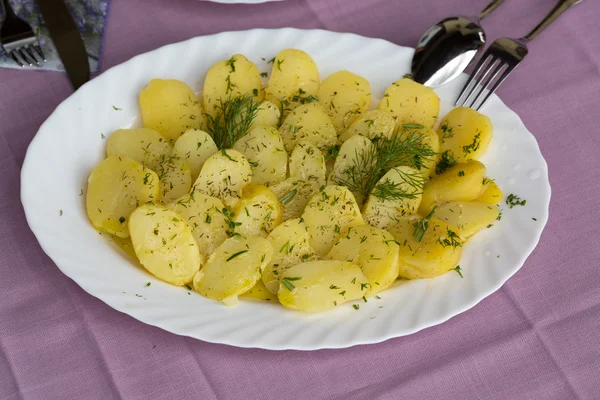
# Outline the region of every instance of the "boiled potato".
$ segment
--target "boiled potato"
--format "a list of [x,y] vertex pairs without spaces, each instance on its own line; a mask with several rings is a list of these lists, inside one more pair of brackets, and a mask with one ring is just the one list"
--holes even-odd
[[174,148],[175,154],[179,156],[190,168],[192,181],[195,181],[199,175],[202,167],[208,158],[218,151],[217,147],[211,136],[207,132],[197,129],[193,129],[185,132],[175,143]]
[[298,107],[291,112],[285,119],[280,128],[280,133],[287,151],[291,152],[295,146],[300,141],[306,141],[315,144],[319,149],[324,150],[337,143],[337,136],[335,128],[330,118],[319,103],[310,103]]
[[496,206],[479,202],[451,202],[436,207],[435,216],[448,224],[457,228],[457,232],[461,239],[465,240],[479,231],[489,226],[495,222],[500,212]]
[[319,312],[331,309],[346,302],[359,299],[365,296],[368,286],[368,281],[358,266],[353,263],[333,260],[323,260],[300,264],[286,270],[282,275],[278,297],[281,304],[288,308],[308,312]]
[[310,239],[307,226],[300,218],[296,218],[286,221],[275,228],[267,238],[270,242],[273,248],[274,253],[271,262],[263,271],[261,278],[267,290],[271,293],[276,294],[279,288],[280,277],[284,271],[293,266],[298,264],[316,259],[316,255],[309,243]]
[[322,81],[318,93],[319,101],[324,107],[330,117],[339,135],[343,132],[358,118],[367,111],[371,101],[371,90],[369,81],[360,76],[345,70],[341,70],[332,74]]
[[[354,170],[357,168],[357,156],[360,157],[371,152],[373,147],[372,142],[367,138],[361,135],[357,135],[350,138],[342,144],[332,170],[328,178],[328,184],[333,185],[345,185],[350,179],[349,170],[353,169],[352,175],[361,173]],[[362,204],[365,200],[362,194],[354,192],[353,195],[355,196],[357,203]]]
[[146,128],[141,128],[137,129],[120,129],[116,131],[108,138],[106,152],[107,156],[126,156],[143,165],[144,166],[156,171],[160,164],[160,158],[171,154],[172,150],[171,146],[161,134],[154,130]]
[[422,200],[419,208],[419,212],[424,215],[428,213],[431,208],[435,203],[439,203],[453,201],[470,201],[476,199],[482,192],[483,179],[487,168],[480,162],[475,160],[470,160],[465,163],[455,165],[441,174],[436,176],[426,183],[423,193]]
[[286,179],[288,156],[285,151],[282,140],[277,129],[271,126],[263,125],[258,125],[235,143],[234,149],[243,154],[250,164],[252,171],[252,182],[258,184],[270,186],[278,183]]
[[[479,197],[477,197],[476,201],[485,203],[489,204],[498,205],[502,202],[504,196],[502,191],[496,183],[492,180],[487,179],[487,184],[484,184],[485,189],[482,192]],[[484,181],[486,180],[484,177]]]
[[[424,183],[424,179],[416,169],[405,166],[401,166],[392,169],[383,176],[374,188],[367,200],[363,209],[364,220],[371,225],[379,228],[384,229],[402,216],[415,214],[419,207],[422,196],[422,190]],[[391,184],[402,190],[405,194],[405,198],[389,199],[382,200],[381,197],[384,189],[382,185],[389,185]]]
[[252,96],[259,100],[263,97],[260,73],[256,65],[240,54],[235,54],[230,59],[219,61],[210,68],[205,76],[204,87],[202,95],[203,107],[207,114],[215,117],[221,104],[227,100],[233,98],[245,96]]
[[192,177],[190,167],[179,156],[173,155],[168,156],[161,156],[159,159],[159,166],[156,171],[161,183],[161,200],[165,205],[176,200],[190,191],[192,181]]
[[317,182],[304,180],[295,178],[289,178],[284,181],[276,185],[271,187],[271,189],[278,199],[283,208],[283,220],[285,220],[302,217],[301,216],[308,202],[315,193],[319,191],[320,186]]
[[144,127],[155,130],[161,134],[172,144],[186,131],[190,129],[199,129],[205,125],[206,121],[199,100],[192,90],[183,82],[175,80],[152,79],[147,86],[140,93],[139,100],[143,123]]
[[86,197],[86,211],[93,226],[99,230],[123,238],[129,237],[129,231],[127,223],[130,215],[138,205],[157,200],[160,195],[160,188],[159,179],[155,172],[144,167],[127,156],[114,156],[108,157],[97,165],[92,171],[88,179],[88,187]]
[[302,141],[298,143],[291,154],[289,162],[290,177],[316,182],[320,186],[325,184],[326,166],[324,156],[317,146],[311,143]]
[[371,110],[362,115],[351,124],[345,132],[341,134],[339,138],[343,142],[347,141],[350,137],[357,135],[361,135],[372,140],[380,137],[391,138],[395,132],[396,126],[396,121],[393,115],[387,111],[383,110]]
[[235,232],[244,236],[259,236],[266,237],[275,227],[281,223],[282,215],[282,207],[274,193],[266,186],[254,184],[248,184],[243,189],[241,198],[232,210],[234,214],[233,221],[236,225]]
[[382,110],[389,111],[397,120],[400,125],[407,124],[417,124],[429,129],[433,128],[437,120],[440,107],[440,101],[433,89],[422,85],[408,78],[404,78],[393,83],[386,91],[383,99],[380,101],[378,109]]
[[249,290],[259,281],[262,270],[268,265],[273,255],[273,249],[268,240],[260,237],[245,237],[237,235],[228,239],[220,245],[207,261],[202,270],[195,275],[193,281],[193,287],[197,292],[206,297],[217,300],[222,300],[228,305],[236,305],[237,297]]
[[392,235],[385,230],[367,225],[363,225],[355,227],[348,228],[337,241],[325,258],[330,259],[350,262],[359,266],[370,283],[366,295],[373,295],[386,289],[392,285],[398,277],[399,267],[399,247]]
[[279,301],[276,295],[268,291],[265,286],[260,279],[251,289],[239,296],[244,299],[255,300],[259,300],[273,302]]
[[266,95],[267,99],[274,99],[287,105],[287,107],[293,108],[300,102],[294,101],[294,97],[317,96],[320,81],[319,74],[316,64],[310,56],[301,50],[293,49],[285,49],[277,54],[273,61],[273,65],[269,81],[266,90]]
[[133,260],[137,265],[138,259],[134,249],[130,238],[122,238],[114,235],[110,235],[111,241]]
[[206,195],[197,190],[194,190],[167,206],[184,218],[198,244],[200,253],[206,257],[210,256],[216,249],[216,248],[228,238],[228,217],[223,213],[224,205],[219,199]]
[[432,278],[444,274],[456,266],[462,254],[462,243],[456,233],[456,228],[448,225],[434,216],[429,218],[428,227],[421,242],[417,241],[414,236],[415,224],[419,224],[423,220],[416,216],[402,217],[393,224],[388,227],[388,231],[392,234],[399,245],[399,256],[400,260],[399,277],[407,279],[413,279]]
[[250,165],[244,156],[239,151],[228,149],[216,153],[207,159],[203,167],[197,180],[194,185],[194,189],[199,191],[204,194],[218,198],[228,207],[233,207],[241,197],[243,187],[251,181],[252,175],[252,171]]
[[466,107],[460,107],[452,110],[444,117],[438,129],[438,134],[441,143],[440,148],[441,152],[448,151],[459,162],[463,162],[472,159],[478,159],[486,153],[492,138],[493,128],[490,118],[473,109]]
[[345,186],[340,186],[330,185],[325,187],[313,196],[308,203],[302,216],[308,228],[310,237],[310,245],[320,257],[325,256],[329,251],[335,242],[340,236],[343,229],[365,224],[358,206],[351,192]]
[[145,204],[134,211],[131,215],[129,222],[129,228],[135,252],[142,265],[151,273],[160,279],[175,285],[182,286],[190,282],[198,271],[205,260],[199,251],[196,241],[184,219],[175,212],[163,206],[151,204]]
[[280,109],[277,105],[270,101],[265,100],[260,103],[254,119],[248,131],[250,131],[254,128],[259,125],[265,125],[269,126],[278,127],[281,117],[281,113]]

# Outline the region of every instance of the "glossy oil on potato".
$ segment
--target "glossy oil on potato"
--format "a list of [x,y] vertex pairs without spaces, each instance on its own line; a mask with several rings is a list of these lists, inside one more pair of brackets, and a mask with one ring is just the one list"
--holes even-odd
[[106,150],[106,155],[111,156],[115,155],[120,156],[126,156],[148,168],[157,171],[160,165],[160,159],[172,153],[172,147],[168,142],[161,134],[154,130],[146,128],[140,128],[136,129],[120,129],[116,131],[108,138]]
[[260,104],[257,111],[255,118],[252,123],[248,131],[250,131],[254,128],[259,125],[265,125],[274,127],[278,127],[280,122],[281,114],[280,109],[277,105],[272,102],[267,100],[263,100]]
[[243,189],[241,198],[232,210],[234,214],[233,221],[236,225],[235,232],[244,236],[257,236],[266,237],[275,227],[281,223],[282,217],[282,207],[274,193],[266,186],[254,184],[248,184]]
[[494,205],[478,202],[451,202],[439,206],[435,213],[436,217],[450,225],[456,227],[458,235],[465,240],[481,230],[493,224],[499,216],[500,212],[498,208]]
[[480,195],[475,201],[491,204],[498,205],[502,202],[504,196],[502,191],[499,187],[495,181],[488,179],[487,185],[483,185],[486,186]]
[[191,173],[192,182],[196,180],[204,164],[208,158],[218,151],[217,147],[212,138],[207,132],[197,129],[193,129],[185,132],[175,143],[174,148],[175,154],[189,166]]
[[335,128],[330,118],[319,103],[312,103],[299,106],[290,113],[286,118],[280,128],[280,133],[287,151],[291,152],[295,146],[300,141],[306,141],[314,144],[322,150],[326,150],[328,147],[337,143],[337,136]]
[[278,53],[273,60],[273,65],[268,84],[266,88],[266,98],[288,103],[288,107],[294,108],[298,103],[293,101],[294,96],[317,96],[320,81],[318,69],[313,59],[306,53],[300,50],[294,49],[285,49]]
[[157,200],[160,195],[160,183],[156,173],[126,156],[109,156],[93,169],[88,179],[88,185],[86,197],[86,210],[89,218],[95,228],[101,231],[123,238],[129,237],[128,220],[130,215],[138,205]]
[[433,90],[407,78],[404,78],[393,83],[386,91],[383,98],[379,104],[379,109],[390,112],[396,119],[399,125],[408,124],[419,124],[429,129],[433,128],[437,120],[439,114],[440,104],[439,98]]
[[147,204],[136,209],[131,215],[129,226],[133,246],[136,254],[142,265],[151,273],[160,279],[175,285],[182,286],[190,282],[205,260],[199,251],[196,241],[184,219],[175,212],[163,206]]
[[493,128],[490,118],[470,108],[464,107],[460,107],[452,110],[443,118],[438,129],[438,135],[440,139],[440,152],[448,151],[459,162],[463,162],[472,159],[478,159],[486,153],[492,138]]

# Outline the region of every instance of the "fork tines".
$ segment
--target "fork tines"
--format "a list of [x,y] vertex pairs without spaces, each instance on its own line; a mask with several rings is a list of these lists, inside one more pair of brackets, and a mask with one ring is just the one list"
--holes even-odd
[[40,66],[41,62],[45,62],[46,60],[45,56],[39,44],[35,43],[33,44],[25,45],[14,48],[10,50],[6,49],[9,55],[19,66],[23,67],[26,65],[32,66],[34,65]]

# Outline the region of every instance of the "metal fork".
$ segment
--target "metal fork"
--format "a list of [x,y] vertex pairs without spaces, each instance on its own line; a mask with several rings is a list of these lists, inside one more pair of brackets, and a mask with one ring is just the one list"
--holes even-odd
[[39,44],[38,38],[34,33],[30,25],[18,17],[14,12],[8,0],[2,0],[5,12],[5,19],[0,31],[0,41],[5,51],[19,66],[24,67],[26,63],[29,67],[34,65],[39,66],[41,62],[46,61],[44,54]]
[[548,15],[528,34],[520,39],[502,38],[496,40],[487,50],[480,59],[456,101],[456,107],[469,107],[478,110],[485,104],[491,95],[528,54],[527,43],[536,37],[569,8],[584,0],[560,0]]

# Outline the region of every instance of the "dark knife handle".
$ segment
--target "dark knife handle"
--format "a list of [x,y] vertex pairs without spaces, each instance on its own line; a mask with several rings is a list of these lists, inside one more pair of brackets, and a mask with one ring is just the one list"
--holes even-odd
[[90,71],[89,62],[86,49],[82,38],[78,28],[67,6],[63,0],[37,0],[38,6],[53,43],[63,64],[74,89],[76,90],[90,79]]

